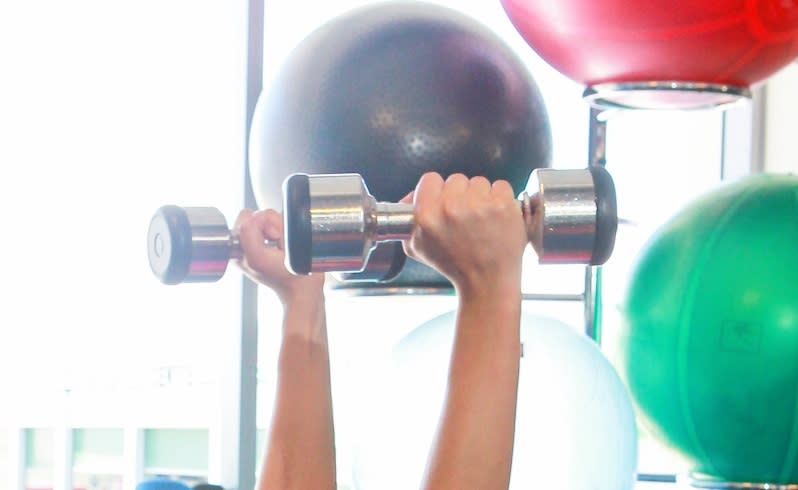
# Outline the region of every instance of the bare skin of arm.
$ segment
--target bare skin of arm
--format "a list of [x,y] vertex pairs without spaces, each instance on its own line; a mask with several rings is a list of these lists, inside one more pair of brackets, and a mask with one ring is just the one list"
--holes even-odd
[[437,174],[424,174],[412,196],[416,223],[413,235],[405,245],[408,254],[432,266],[452,281],[458,296],[458,308],[447,390],[437,435],[430,454],[423,488],[429,490],[459,489],[500,490],[509,487],[514,438],[520,356],[521,265],[527,239],[520,208],[510,185],[502,180],[493,184],[481,177],[469,179],[462,175],[452,175],[445,181]]
[[[284,264],[282,216],[273,210],[259,211],[244,210],[240,213],[235,226],[245,256],[237,264],[253,281],[274,289],[284,309],[274,410],[258,487],[259,490],[336,489],[336,472],[329,357],[323,287],[324,275],[295,276],[289,273]],[[263,245],[266,240],[280,243],[280,248],[268,248]]]

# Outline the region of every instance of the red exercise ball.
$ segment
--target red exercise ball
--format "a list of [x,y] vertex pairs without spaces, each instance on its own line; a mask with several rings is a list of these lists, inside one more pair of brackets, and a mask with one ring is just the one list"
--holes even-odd
[[644,1],[610,0],[501,0],[505,10],[512,22],[531,47],[554,68],[570,78],[590,86],[636,82],[687,82],[701,84],[726,85],[743,90],[767,78],[798,57],[798,0],[648,0]]

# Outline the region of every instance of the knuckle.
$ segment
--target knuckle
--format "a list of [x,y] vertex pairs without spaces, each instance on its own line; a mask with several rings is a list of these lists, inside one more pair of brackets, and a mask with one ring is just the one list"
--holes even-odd
[[476,185],[482,187],[488,187],[490,186],[490,182],[486,177],[482,176],[476,176],[471,178],[471,183],[472,185]]
[[239,213],[235,221],[235,227],[238,228],[242,227],[250,218],[254,212],[250,209],[242,209]]
[[459,173],[454,173],[448,176],[446,180],[446,182],[463,182],[468,180],[468,178],[464,175],[466,174],[461,173],[457,172]]
[[493,190],[499,193],[506,193],[508,192],[512,194],[513,191],[511,186],[508,181],[504,180],[498,180],[493,183]]
[[445,199],[442,203],[442,212],[444,216],[448,219],[456,219],[460,218],[463,214],[464,208],[458,200],[452,199]]
[[425,172],[419,180],[419,185],[424,186],[429,185],[438,187],[442,185],[444,181],[442,177],[439,173],[435,172]]
[[433,228],[435,223],[435,219],[433,215],[425,210],[419,210],[414,217],[416,231],[413,235],[414,237],[420,231],[428,230]]

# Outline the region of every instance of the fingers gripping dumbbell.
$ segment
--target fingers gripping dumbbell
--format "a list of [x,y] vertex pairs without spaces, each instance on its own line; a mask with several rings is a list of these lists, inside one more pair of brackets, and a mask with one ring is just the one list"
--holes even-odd
[[[404,257],[399,247],[376,247],[381,243],[397,242],[410,237],[413,227],[413,209],[411,204],[376,202],[359,174],[308,175],[295,173],[284,182],[284,205],[286,264],[293,273],[328,272],[350,273],[344,276],[348,280],[388,280],[396,275]],[[537,169],[533,173],[533,194],[524,194],[519,202],[527,225],[528,235],[541,263],[602,264],[608,259],[614,246],[617,223],[616,199],[612,179],[602,166],[578,170]],[[214,208],[182,208],[175,206],[162,206],[152,219],[148,235],[148,254],[152,271],[166,284],[216,281],[223,275],[230,259],[240,257],[241,252],[237,237],[230,231],[222,214]]]
[[[411,204],[378,202],[369,192],[361,177],[356,174],[316,175],[294,174],[284,182],[284,211],[287,265],[296,274],[306,274],[312,272],[358,272],[365,268],[372,252],[378,243],[408,239],[413,231],[413,208]],[[614,185],[610,176],[603,167],[591,167],[587,169],[571,170],[538,169],[533,172],[533,194],[525,193],[519,201],[527,227],[527,233],[541,263],[602,264],[609,258],[613,249],[617,227],[617,211]]]

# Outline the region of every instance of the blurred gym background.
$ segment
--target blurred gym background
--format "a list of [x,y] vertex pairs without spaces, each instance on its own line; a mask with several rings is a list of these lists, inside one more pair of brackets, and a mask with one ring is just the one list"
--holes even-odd
[[[366,1],[346,0],[302,2],[254,1],[13,1],[0,3],[0,195],[4,227],[4,291],[0,309],[0,487],[12,490],[132,490],[137,483],[156,478],[179,480],[189,486],[206,483],[241,489],[255,481],[269,419],[280,310],[276,299],[262,289],[255,297],[239,275],[228,273],[219,283],[167,288],[153,278],[146,261],[142,237],[154,209],[165,203],[217,206],[231,223],[245,202],[247,115],[257,95],[246,90],[261,84],[267,88],[292,47],[323,22]],[[792,64],[753,90],[753,97],[723,111],[636,111],[613,114],[608,123],[607,166],[615,179],[621,223],[613,257],[602,270],[601,345],[609,360],[616,362],[621,319],[620,308],[638,252],[653,232],[695,198],[750,173],[798,171],[798,149],[793,120],[798,110],[798,65]],[[358,488],[358,425],[380,382],[384,362],[396,344],[414,328],[455,307],[451,295],[383,296],[334,291],[328,297],[340,489]],[[584,87],[560,74],[537,56],[513,27],[499,2],[441,2],[477,19],[503,38],[528,66],[541,90],[551,120],[554,168],[581,168],[588,164],[590,107],[581,99]],[[536,266],[531,255],[525,266],[525,310],[561,321],[581,331],[585,322],[585,267]],[[676,453],[643,430],[639,431],[638,472],[652,480],[673,481],[688,464]],[[534,299],[546,293],[571,297],[571,301]],[[250,69],[258,55],[262,48],[262,74]]]

